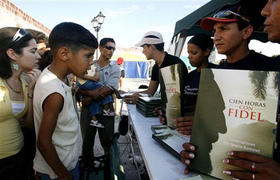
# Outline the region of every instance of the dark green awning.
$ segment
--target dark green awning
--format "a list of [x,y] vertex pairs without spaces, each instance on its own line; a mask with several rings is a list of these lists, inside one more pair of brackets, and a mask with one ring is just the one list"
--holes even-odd
[[261,17],[260,12],[265,2],[264,0],[212,0],[207,3],[188,15],[182,19],[176,22],[174,33],[174,37],[175,36],[181,32],[181,36],[190,36],[199,33],[203,33],[212,34],[212,32],[206,31],[200,28],[199,23],[202,18],[211,16],[216,12],[223,7],[227,5],[232,5],[240,2],[241,6],[246,6],[249,11],[250,14],[252,14],[253,19],[251,19],[253,25],[256,31],[253,36],[253,38],[265,42],[267,41],[267,35],[264,33],[262,33],[262,26],[264,19],[265,18]]

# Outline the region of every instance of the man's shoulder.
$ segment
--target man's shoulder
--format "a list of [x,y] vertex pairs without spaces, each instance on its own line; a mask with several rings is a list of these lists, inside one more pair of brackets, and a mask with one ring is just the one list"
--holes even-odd
[[208,68],[217,68],[219,66],[217,65],[212,63],[208,63],[207,69]]
[[56,75],[49,71],[50,70],[45,69],[40,75],[36,83],[37,85],[37,83],[44,86],[49,86],[49,84],[56,84],[60,82],[60,81],[57,77]]
[[64,83],[60,80],[54,74],[49,71],[47,72],[44,70],[39,77],[37,81],[35,86],[35,90],[34,93],[39,93],[41,97],[44,94],[52,93],[54,92],[58,92],[63,93],[64,91]]
[[112,62],[111,63],[110,61],[109,66],[113,71],[120,71],[121,70],[120,66]]
[[179,57],[166,53],[164,60],[161,66],[161,68],[172,65],[180,63],[184,63]]
[[256,52],[252,50],[251,50],[248,56],[248,58],[253,58],[259,60],[271,60],[271,57],[266,56],[260,53]]
[[172,55],[168,53],[166,53],[166,60],[174,62],[174,64],[178,63],[183,62],[179,57]]
[[115,63],[111,61],[109,64],[109,66],[113,67],[117,67],[120,68],[120,66]]

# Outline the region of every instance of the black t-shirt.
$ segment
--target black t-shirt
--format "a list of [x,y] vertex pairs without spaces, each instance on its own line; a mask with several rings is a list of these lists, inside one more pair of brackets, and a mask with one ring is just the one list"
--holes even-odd
[[[201,73],[196,70],[198,69],[191,71],[188,76],[187,79],[186,85],[184,91],[184,106],[185,112],[194,112],[195,107],[198,93],[199,86],[200,76]],[[209,63],[207,67],[208,68],[217,68],[217,65],[210,63]]]
[[159,67],[157,63],[155,63],[154,67],[153,65],[152,71],[151,80],[159,82],[159,69],[162,68],[172,65],[179,63],[183,63],[183,61],[179,58],[175,56],[171,55],[167,53],[165,53],[165,57],[160,67]]
[[269,57],[266,56],[255,52],[256,51],[250,51],[248,55],[242,59],[237,62],[233,63],[228,63],[227,61],[223,61],[218,67],[218,69],[230,69],[247,70],[251,70],[270,71],[277,71],[279,62],[275,61]]

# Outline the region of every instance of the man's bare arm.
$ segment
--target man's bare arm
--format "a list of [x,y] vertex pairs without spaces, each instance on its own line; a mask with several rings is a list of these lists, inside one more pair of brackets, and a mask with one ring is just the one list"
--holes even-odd
[[84,99],[86,99],[86,103],[85,103],[86,105],[90,103],[91,101],[96,100],[100,100],[104,99],[107,95],[110,95],[114,93],[114,90],[110,88],[108,86],[104,86],[100,88],[95,90],[85,90],[79,89],[79,93],[82,94],[82,95],[88,97]]
[[154,94],[157,90],[159,83],[160,82],[151,80],[149,84],[149,85],[148,89],[140,92],[135,93],[131,96],[127,96],[125,97],[125,101],[126,103],[135,104],[137,101],[139,97],[139,93],[145,93],[149,95],[149,96],[153,96]]

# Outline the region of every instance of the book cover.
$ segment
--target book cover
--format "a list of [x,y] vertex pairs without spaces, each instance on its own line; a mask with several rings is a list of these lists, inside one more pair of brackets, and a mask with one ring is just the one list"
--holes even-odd
[[190,143],[197,146],[196,157],[191,164],[192,168],[206,174],[223,179],[232,179],[222,173],[225,166],[221,161],[227,157],[227,152],[234,150],[237,151],[245,151],[263,155],[271,158],[273,154],[276,126],[276,119],[278,100],[278,82],[279,72],[273,72],[234,70],[209,69],[203,69],[201,75],[193,129]]
[[166,105],[165,108],[167,123],[167,125],[171,128],[175,129],[176,128],[175,123],[173,120],[174,118],[182,116],[181,115],[181,86],[182,79],[180,76],[180,69],[182,65],[180,64],[177,64],[169,66],[160,69],[161,78],[160,79],[161,85],[161,94],[163,102]]

